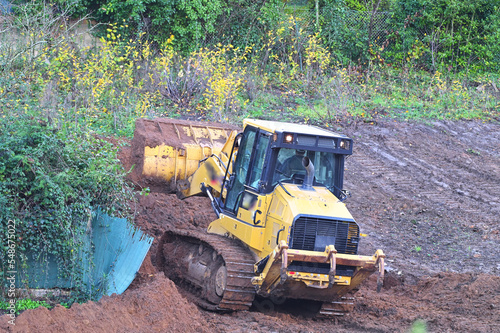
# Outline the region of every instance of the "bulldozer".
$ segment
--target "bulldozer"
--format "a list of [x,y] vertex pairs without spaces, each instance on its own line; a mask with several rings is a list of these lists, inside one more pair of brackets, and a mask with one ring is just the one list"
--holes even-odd
[[156,259],[160,267],[165,267],[165,274],[184,289],[190,299],[203,308],[215,311],[249,310],[256,296],[316,301],[321,304],[319,316],[341,316],[353,307],[352,296],[370,275],[377,273],[377,289],[383,285],[385,253],[379,249],[371,256],[358,255],[358,248],[361,236],[359,227],[343,202],[351,194],[343,188],[345,158],[353,153],[353,139],[326,129],[309,125],[252,119],[244,119],[242,130],[234,127],[208,123],[159,118],[137,120],[132,146],[137,153],[135,159],[137,174],[151,183],[160,182],[164,188],[177,193],[179,197],[207,196],[217,217],[205,231],[171,229],[166,231],[159,241]]

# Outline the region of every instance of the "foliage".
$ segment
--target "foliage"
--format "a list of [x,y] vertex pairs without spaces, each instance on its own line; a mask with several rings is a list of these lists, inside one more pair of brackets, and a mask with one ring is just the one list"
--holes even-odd
[[[346,11],[342,1],[321,2],[323,16],[320,32],[311,34],[310,16],[308,12],[299,12],[291,15],[279,10],[279,3],[271,1],[252,8],[247,2],[238,2],[239,6],[251,10],[258,16],[252,24],[261,28],[269,22],[270,27],[249,38],[256,42],[241,48],[232,44],[216,44],[209,48],[199,48],[187,54],[178,48],[179,39],[171,33],[160,47],[143,39],[130,39],[120,33],[128,25],[124,23],[109,25],[97,48],[77,48],[69,38],[54,46],[41,49],[35,62],[25,62],[22,75],[11,84],[13,72],[4,72],[5,83],[0,89],[0,100],[5,93],[12,97],[3,100],[11,106],[25,108],[40,103],[41,112],[50,124],[60,128],[66,123],[89,128],[99,133],[111,133],[131,136],[133,129],[133,120],[138,117],[194,115],[215,120],[235,120],[245,114],[265,114],[255,108],[264,106],[270,110],[288,110],[295,114],[298,108],[313,107],[321,118],[332,121],[347,115],[367,115],[370,108],[383,109],[387,115],[393,110],[404,110],[405,116],[488,117],[497,109],[498,102],[494,97],[499,86],[497,76],[480,74],[475,72],[453,75],[447,67],[428,74],[422,71],[422,63],[428,59],[428,44],[422,39],[415,38],[404,52],[396,34],[382,44],[368,44],[366,38],[355,35],[357,29],[351,29],[352,43],[330,38],[328,22],[341,23],[327,20],[326,14],[343,15]],[[418,19],[411,16],[406,21],[409,27]],[[354,65],[351,60],[358,58],[359,64]],[[26,97],[21,100],[14,95]],[[443,80],[441,84],[431,83]],[[306,102],[297,102],[297,98]]]
[[194,107],[193,105],[204,91],[206,83],[204,69],[199,64],[196,57],[189,57],[185,59],[177,52],[173,49],[174,37],[173,34],[167,41],[154,60],[151,67],[152,75],[152,90],[157,91],[173,105],[188,110]]
[[211,51],[207,49],[202,49],[194,54],[199,58],[200,64],[207,72],[207,87],[204,93],[204,108],[211,110],[214,119],[218,121],[227,120],[226,114],[230,114],[239,106],[236,97],[243,86],[243,80],[247,70],[241,65],[246,60],[246,56],[250,52],[251,48],[247,48],[241,53],[231,45],[224,47],[219,44],[217,49]]
[[370,11],[372,10],[378,5],[379,10],[389,10],[391,7],[394,0],[345,0],[345,6],[350,9],[352,10],[365,11]]
[[107,36],[100,39],[101,47],[97,49],[89,49],[77,50],[68,42],[62,43],[58,48],[45,48],[45,57],[40,59],[37,65],[41,74],[41,83],[45,88],[42,98],[42,104],[47,109],[50,118],[60,124],[71,122],[102,131],[113,131],[121,135],[131,134],[133,130],[130,126],[130,120],[147,114],[152,104],[159,95],[151,95],[146,92],[147,78],[138,77],[143,70],[141,65],[150,63],[153,54],[150,43],[132,40],[124,41],[118,32],[119,27],[112,25],[107,30]]
[[324,83],[320,84],[319,93],[324,102],[324,109],[323,116],[326,123],[338,122],[343,118],[360,103],[360,93],[359,88],[355,81],[355,77],[349,74],[348,68],[342,68],[330,78],[326,78]]
[[175,52],[172,48],[167,46],[156,58],[152,67],[154,82],[153,89],[172,101],[175,107],[182,107],[189,111],[193,108],[217,121],[223,121],[228,119],[223,115],[232,113],[240,106],[236,97],[242,88],[246,69],[240,65],[247,60],[247,55],[251,50],[251,46],[242,51],[230,45],[224,46],[219,45],[213,50],[203,48],[192,53],[183,60],[179,53]]
[[[149,37],[156,42],[161,42],[163,36],[169,36],[170,31],[168,27],[172,26],[175,19],[177,1],[169,0],[131,0],[127,1],[111,0],[75,0],[75,14],[80,15],[84,14],[89,14],[100,23],[109,24],[124,24],[119,27],[120,33],[128,38],[139,35],[144,32],[146,33],[155,32]],[[55,2],[60,6],[67,1],[59,0]],[[101,30],[101,36],[106,34],[105,28]],[[36,0],[42,2],[45,0]]]
[[[154,41],[156,45],[162,45],[173,34],[176,40],[175,49],[186,55],[208,43],[216,44],[220,42],[230,43],[242,47],[257,40],[266,24],[270,24],[277,12],[277,8],[283,3],[278,0],[265,0],[253,1],[245,0],[231,1],[223,0],[193,1],[181,0],[177,1],[169,0],[132,0],[128,1],[112,0],[79,0],[77,6],[79,13],[91,13],[100,22],[108,24],[116,24],[127,23],[120,27],[119,32],[128,38],[146,33],[146,38],[150,41]],[[207,35],[212,35],[211,40],[207,41]]]
[[180,15],[178,15],[173,29],[174,35],[179,35],[185,42],[189,41],[195,45],[200,45],[200,40],[208,33],[214,33],[216,30],[217,19],[224,14],[229,14],[228,4],[224,0],[196,1],[180,0],[177,8],[180,10]]
[[436,1],[422,0],[399,0],[395,8],[395,13],[393,17],[394,23],[400,27],[393,35],[393,52],[390,56],[395,58],[399,55],[409,51],[417,41],[424,44],[424,53],[417,63],[421,66],[433,69],[443,69],[448,68],[456,70],[460,69],[473,70],[498,67],[500,60],[497,56],[500,51],[498,23],[500,19],[500,1],[494,1],[484,0],[468,2],[457,0],[440,0]]
[[270,30],[264,38],[264,42],[260,50],[261,55],[260,68],[261,72],[272,70],[277,80],[276,84],[283,85],[288,85],[299,73],[302,62],[302,56],[304,45],[304,33],[303,29],[297,30],[296,20],[301,20],[302,18],[291,15],[280,21],[276,30]]
[[331,62],[331,57],[330,53],[322,44],[321,38],[317,32],[316,34],[309,36],[306,42],[306,46],[304,51],[306,78],[307,82],[315,81],[319,78],[323,76],[328,70]]
[[75,6],[70,3],[62,3],[57,14],[55,13],[51,5],[45,2],[37,1],[32,1],[22,5],[14,6],[15,15],[4,16],[0,22],[0,71],[12,68],[23,68],[27,64],[31,64],[41,55],[40,50],[46,47],[56,47],[66,39],[69,31],[73,31],[76,26],[88,17],[84,16],[70,23],[65,18],[75,11]]
[[[35,309],[39,307],[43,307],[50,308],[51,306],[47,303],[44,301],[38,301],[30,299],[18,299],[20,300],[16,300],[15,307],[15,311],[16,315],[25,310],[31,309]],[[9,309],[10,304],[9,303],[4,301],[0,301],[0,310],[5,310]]]
[[366,20],[358,20],[355,27],[344,24],[347,20],[350,13],[341,0],[336,0],[327,3],[323,9],[323,14],[321,17],[321,34],[328,49],[332,51],[338,61],[344,64],[347,64],[353,61],[359,63],[366,61],[366,56],[368,45],[368,41]]
[[[498,119],[498,113],[500,106],[497,84],[500,84],[498,75],[477,75],[466,80],[463,75],[457,74],[437,72],[433,74],[423,71],[415,71],[401,76],[402,71],[377,67],[372,71],[372,78],[362,83],[363,95],[363,108],[388,115],[406,118],[419,119],[425,118],[452,119],[475,119],[493,120]],[[408,80],[408,84],[402,84],[403,80]]]
[[282,86],[287,86],[294,82],[305,83],[308,88],[319,80],[321,76],[327,72],[331,63],[331,56],[329,51],[324,47],[320,33],[312,34],[308,34],[304,24],[306,18],[301,15],[295,16],[291,14],[279,21],[276,29],[268,31],[263,38],[264,42],[254,55],[252,59],[255,65],[259,70],[262,75],[264,72],[273,73],[275,78],[272,83]]
[[[376,53],[387,63],[402,67],[406,66],[406,54],[415,48],[415,43],[420,43],[423,53],[413,64],[421,68],[442,70],[450,66],[454,69],[477,70],[494,69],[499,66],[500,42],[500,0],[485,0],[470,2],[455,0],[322,0],[317,2],[321,8],[320,27],[316,27],[315,7],[305,11],[294,12],[295,38],[299,40],[318,32],[329,51],[343,64],[371,66],[371,59]],[[64,10],[64,15],[91,13],[100,22],[113,25],[125,39],[145,38],[160,50],[173,34],[175,38],[174,48],[185,56],[201,47],[215,45],[233,45],[242,49],[249,46],[259,49],[270,41],[262,37],[270,33],[274,36],[288,19],[290,12],[283,1],[213,0],[206,1],[140,0],[123,1],[113,0],[79,0],[71,2],[71,10],[66,10],[68,1],[56,1],[59,11]],[[392,18],[385,29],[374,34],[374,21],[387,19],[378,16],[378,12],[392,10]],[[283,41],[286,47],[291,47],[295,41],[285,37]],[[300,41],[296,56],[301,56]],[[40,7],[46,1],[36,0]],[[279,41],[275,41],[276,47],[281,47]],[[104,29],[102,36],[108,34]]]
[[[405,117],[491,118],[498,109],[498,100],[492,97],[500,85],[495,75],[454,76],[446,70],[428,74],[419,69],[419,62],[426,52],[425,44],[417,39],[404,59],[399,60],[401,67],[395,71],[384,59],[384,52],[370,45],[369,67],[357,66],[342,66],[324,45],[320,34],[306,35],[296,24],[301,17],[288,16],[287,20],[280,21],[276,31],[269,31],[263,38],[262,47],[249,46],[243,49],[229,45],[218,44],[212,49],[202,48],[185,56],[174,48],[176,41],[173,35],[165,42],[163,48],[155,53],[150,43],[124,39],[112,25],[101,40],[102,47],[94,49],[76,49],[64,43],[58,48],[49,49],[38,65],[31,87],[41,90],[36,97],[41,101],[45,114],[56,127],[68,123],[91,128],[101,133],[132,134],[134,118],[144,116],[178,116],[186,114],[219,121],[232,121],[247,113],[264,115],[256,107],[264,105],[270,110],[289,110],[296,115],[297,106],[314,108],[320,121],[337,121],[345,116],[367,116],[369,110],[391,114],[394,110],[399,117],[402,109]],[[261,102],[274,87],[285,90],[281,98]],[[292,96],[314,100],[309,103],[297,103]]]
[[204,47],[220,43],[225,45],[230,44],[243,49],[248,46],[259,47],[263,41],[262,36],[265,31],[276,29],[280,21],[284,16],[283,8],[284,4],[281,0],[260,0],[256,1],[250,0],[241,0],[237,1],[228,1],[229,11],[227,15],[223,15],[218,18],[217,23],[218,28],[215,34],[210,37],[205,37]]
[[[20,271],[24,253],[28,252],[39,258],[49,255],[56,258],[61,276],[71,278],[78,289],[82,276],[82,266],[78,261],[78,253],[82,250],[83,240],[82,235],[89,231],[92,210],[101,207],[111,214],[121,216],[129,216],[128,203],[132,198],[132,191],[124,179],[125,172],[116,157],[117,149],[110,143],[77,127],[70,126],[59,129],[49,125],[40,117],[36,118],[21,116],[15,119],[10,113],[8,118],[3,110],[0,135],[0,219],[4,221],[13,220],[16,225],[16,252]],[[7,229],[2,227],[0,242],[0,255],[5,259],[7,248]],[[2,267],[0,274],[2,274],[7,267]]]

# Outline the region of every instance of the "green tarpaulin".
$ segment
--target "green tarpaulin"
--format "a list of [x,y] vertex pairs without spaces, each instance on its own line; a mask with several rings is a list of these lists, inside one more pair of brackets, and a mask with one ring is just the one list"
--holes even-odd
[[[153,241],[152,237],[146,235],[139,229],[130,224],[126,219],[111,217],[99,211],[93,213],[92,227],[86,235],[84,241],[85,245],[83,250],[79,255],[79,269],[83,274],[80,285],[99,298],[104,294],[110,295],[114,293],[121,294],[131,284],[145,257]],[[30,252],[26,253],[27,260],[25,269],[20,268],[16,283],[18,287],[40,288],[44,289],[61,288],[74,288],[78,283],[62,276],[58,269],[58,265],[53,256]]]

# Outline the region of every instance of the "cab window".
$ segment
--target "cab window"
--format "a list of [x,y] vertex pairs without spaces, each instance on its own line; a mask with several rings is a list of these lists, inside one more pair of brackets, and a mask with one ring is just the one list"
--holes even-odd
[[254,158],[250,177],[248,186],[258,189],[260,184],[259,183],[261,180],[264,169],[265,160],[266,158],[266,154],[270,140],[270,136],[261,133],[258,139]]
[[256,129],[248,126],[245,130],[240,147],[239,147],[235,163],[234,172],[230,177],[229,185],[227,189],[227,195],[225,205],[226,208],[235,212],[237,202],[243,192],[246,182],[253,148],[256,136]]
[[251,188],[258,192],[265,171],[267,152],[270,140],[270,135],[266,132],[260,132],[256,129],[248,126],[245,130],[241,145],[237,155],[233,174],[231,175],[227,192],[225,207],[231,211],[236,212],[237,207],[242,198],[245,188]]
[[281,148],[278,153],[275,171],[273,177],[273,186],[277,184],[278,181],[295,183],[296,184],[302,184],[306,174],[306,171],[302,164],[302,159],[306,156],[311,160],[315,168],[314,181],[314,186],[323,185],[329,188],[334,186],[335,157],[333,153],[306,150],[287,148]]

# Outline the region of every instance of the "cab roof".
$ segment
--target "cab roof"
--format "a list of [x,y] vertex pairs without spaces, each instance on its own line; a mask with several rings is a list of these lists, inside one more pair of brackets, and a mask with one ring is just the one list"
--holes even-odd
[[340,138],[348,138],[347,136],[328,130],[315,126],[310,125],[285,122],[270,121],[254,119],[245,119],[243,123],[244,127],[248,125],[263,129],[269,132],[274,133],[280,133],[287,132],[304,134],[318,136]]

